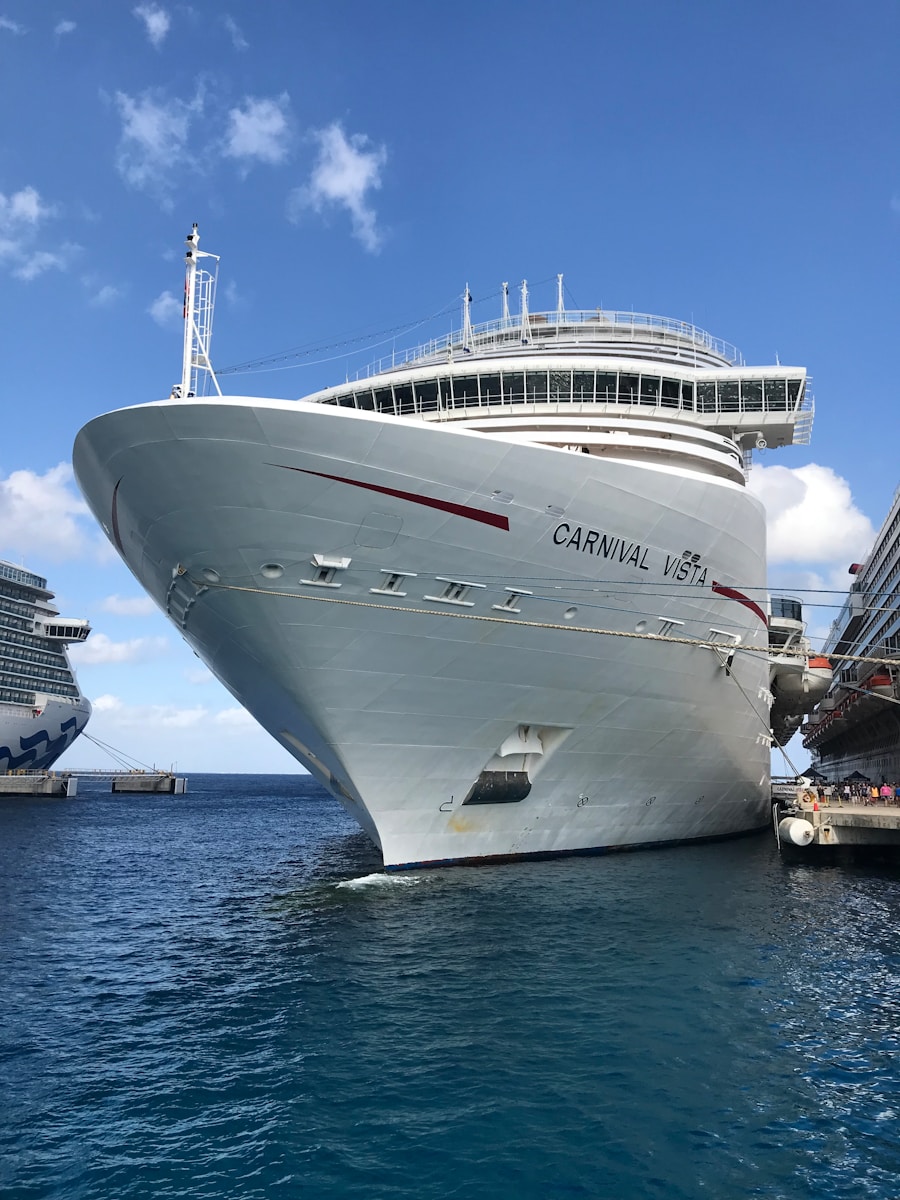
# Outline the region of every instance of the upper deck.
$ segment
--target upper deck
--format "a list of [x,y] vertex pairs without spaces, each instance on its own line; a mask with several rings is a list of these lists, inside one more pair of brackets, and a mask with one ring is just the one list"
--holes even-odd
[[447,362],[464,355],[467,359],[521,354],[572,353],[607,354],[694,366],[723,367],[743,364],[743,357],[735,346],[689,323],[651,314],[595,309],[570,311],[559,310],[511,315],[477,325],[470,325],[402,352],[383,357],[370,365],[357,378],[369,378],[384,372]]
[[661,420],[714,430],[745,448],[805,444],[809,442],[814,408],[804,367],[747,367],[737,348],[690,324],[658,316],[597,310],[574,312],[558,311],[505,317],[476,327],[466,322],[462,331],[380,360],[353,380],[306,397],[311,402],[430,421],[466,421],[507,416],[578,417],[602,414]]

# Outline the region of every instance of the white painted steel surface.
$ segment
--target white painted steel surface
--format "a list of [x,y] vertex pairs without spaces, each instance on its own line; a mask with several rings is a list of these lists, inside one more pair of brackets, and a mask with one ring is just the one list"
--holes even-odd
[[[724,633],[749,647],[766,647],[766,627],[750,600],[765,595],[765,550],[763,509],[741,484],[679,457],[675,431],[671,458],[645,461],[519,442],[491,434],[309,403],[238,398],[148,404],[98,417],[80,432],[73,457],[77,478],[94,512],[141,583],[173,619],[202,659],[269,732],[318,776],[380,846],[387,866],[511,855],[609,848],[736,834],[768,823],[768,667],[765,654],[735,654],[655,640],[575,631],[574,627],[706,639]],[[462,804],[489,763],[491,770],[527,771],[532,790],[516,803]],[[450,583],[480,584],[443,601]],[[713,590],[712,583],[743,593],[743,600]]]

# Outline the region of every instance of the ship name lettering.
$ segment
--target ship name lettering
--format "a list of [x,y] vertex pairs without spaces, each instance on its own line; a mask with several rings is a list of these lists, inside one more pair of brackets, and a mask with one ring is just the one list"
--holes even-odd
[[607,559],[614,559],[626,565],[632,565],[642,570],[649,570],[647,563],[648,549],[639,543],[633,542],[590,528],[586,529],[580,525],[573,528],[569,523],[563,522],[557,526],[552,535],[555,544]]
[[679,556],[671,555],[666,555],[666,562],[664,570],[664,576],[672,578],[680,582],[686,582],[700,586],[705,586],[707,578],[707,568],[701,564]]

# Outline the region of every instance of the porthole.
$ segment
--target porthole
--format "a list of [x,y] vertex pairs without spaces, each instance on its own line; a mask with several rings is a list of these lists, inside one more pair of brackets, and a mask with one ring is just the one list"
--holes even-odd
[[578,611],[577,607],[573,606],[566,609],[563,615],[565,620],[570,621],[574,619]]
[[218,572],[211,568],[205,568],[201,570],[202,577],[208,582],[214,584],[220,582],[220,576]]
[[635,625],[634,629],[636,633],[643,633],[647,628],[647,621],[641,620]]
[[265,578],[275,580],[281,578],[284,572],[283,566],[277,563],[266,563],[260,567],[260,574]]

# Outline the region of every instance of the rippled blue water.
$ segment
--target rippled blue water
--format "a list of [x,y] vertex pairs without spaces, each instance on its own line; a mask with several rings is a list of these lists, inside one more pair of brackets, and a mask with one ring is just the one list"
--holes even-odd
[[85,786],[77,800],[0,800],[0,1191],[7,1197],[363,1197],[368,1200],[408,1197],[896,1197],[900,1191],[900,959],[900,872],[881,868],[816,869],[781,864],[769,837],[709,847],[384,877],[375,853],[333,802],[304,777],[192,777],[186,797],[116,797]]

